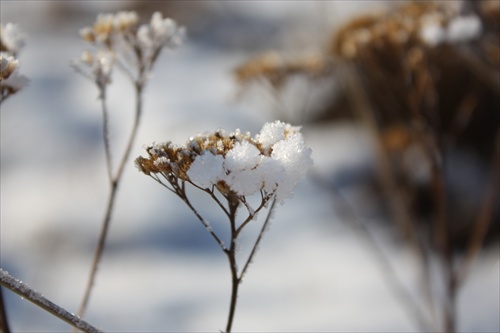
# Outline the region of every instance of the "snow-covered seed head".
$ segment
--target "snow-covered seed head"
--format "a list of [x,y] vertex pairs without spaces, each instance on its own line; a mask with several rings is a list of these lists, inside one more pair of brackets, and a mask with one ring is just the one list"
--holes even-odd
[[136,159],[136,164],[139,170],[147,175],[156,174],[170,175],[181,181],[188,181],[201,188],[211,188],[215,186],[223,193],[230,192],[241,198],[261,191],[265,196],[274,196],[279,202],[292,196],[294,187],[305,174],[312,164],[311,149],[305,146],[300,128],[277,121],[265,124],[259,134],[253,137],[248,133],[243,134],[238,130],[232,133],[228,134],[221,130],[211,133],[199,135],[190,138],[185,147],[179,147],[169,143],[152,145],[147,147],[148,157],[140,157]]

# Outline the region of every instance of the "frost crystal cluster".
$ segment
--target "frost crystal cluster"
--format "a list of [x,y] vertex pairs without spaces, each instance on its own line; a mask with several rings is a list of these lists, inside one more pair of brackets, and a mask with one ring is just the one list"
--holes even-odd
[[219,130],[213,133],[200,135],[190,138],[185,147],[176,146],[170,142],[159,144],[154,144],[146,148],[149,158],[140,157],[136,159],[136,164],[140,171],[161,182],[157,175],[163,176],[174,188],[180,183],[188,182],[201,189],[210,191],[215,188],[224,195],[233,195],[243,202],[245,196],[260,192],[266,201],[273,198],[280,202],[292,196],[294,187],[305,174],[312,164],[311,149],[305,146],[300,128],[278,121],[271,123],[266,123],[259,134],[253,137],[248,133],[242,133],[238,130],[228,135],[223,131]]
[[176,22],[169,18],[163,18],[161,13],[157,12],[153,14],[149,24],[139,24],[139,19],[136,12],[127,12],[123,11],[113,14],[99,14],[94,24],[90,27],[86,27],[80,30],[80,34],[83,39],[97,48],[96,52],[85,51],[81,58],[73,63],[74,67],[88,77],[92,78],[99,84],[109,83],[111,69],[115,63],[136,81],[146,80],[158,56],[163,48],[172,49],[182,44],[185,34],[185,29],[178,26]]

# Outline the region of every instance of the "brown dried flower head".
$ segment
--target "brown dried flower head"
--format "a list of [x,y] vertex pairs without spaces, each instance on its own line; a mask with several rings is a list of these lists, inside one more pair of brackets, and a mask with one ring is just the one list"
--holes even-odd
[[315,78],[324,75],[328,72],[329,66],[328,59],[320,53],[309,53],[294,57],[286,57],[278,52],[270,51],[247,61],[239,66],[234,70],[234,74],[238,82],[243,85],[256,80],[263,78],[267,80],[276,88],[280,88],[286,81],[290,77],[294,75],[303,75],[311,78]]
[[113,42],[113,35],[123,34],[137,30],[139,20],[137,14],[134,12],[128,12],[122,11],[115,14],[99,14],[95,22],[92,27],[86,27],[80,30],[80,34],[83,39],[90,43],[95,43],[97,42],[102,43],[108,47],[111,47]]
[[434,46],[433,43],[439,43],[444,40],[456,38],[453,36],[445,36],[444,33],[446,29],[459,14],[456,4],[443,2],[413,2],[397,7],[384,13],[371,14],[359,17],[351,21],[335,33],[331,47],[331,53],[335,56],[348,59],[356,58],[368,48],[372,49],[383,50],[390,52],[394,50],[398,51],[416,46]]

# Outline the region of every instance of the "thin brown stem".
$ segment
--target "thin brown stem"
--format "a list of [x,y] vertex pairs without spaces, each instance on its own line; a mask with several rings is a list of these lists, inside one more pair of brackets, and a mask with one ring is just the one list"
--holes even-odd
[[98,268],[99,263],[103,253],[112,213],[114,204],[116,191],[118,183],[113,181],[109,197],[106,211],[104,219],[101,228],[98,241],[92,263],[86,287],[83,298],[78,311],[78,316],[83,317],[85,313],[87,307],[91,292],[95,279]]
[[105,151],[106,162],[107,168],[108,178],[112,183],[113,178],[112,173],[113,175],[112,168],[112,160],[110,148],[109,135],[109,119],[107,107],[106,102],[106,87],[102,86],[99,90],[100,90],[99,98],[101,102],[101,106],[103,118],[102,131],[103,129],[103,139]]
[[257,209],[254,212],[250,212],[248,216],[242,224],[237,228],[235,232],[236,236],[237,237],[246,225],[255,218],[256,214],[265,206],[266,201],[264,198],[261,203]]
[[240,280],[238,277],[237,267],[235,255],[235,250],[232,243],[230,250],[226,253],[228,257],[231,271],[231,275],[232,287],[231,293],[230,308],[228,316],[228,319],[225,332],[230,333],[231,332],[236,308],[236,305]]
[[393,220],[400,229],[402,233],[408,236],[408,243],[417,256],[422,272],[422,287],[432,315],[435,316],[435,304],[431,287],[430,266],[428,254],[424,245],[419,237],[415,226],[415,222],[410,213],[409,207],[405,201],[397,182],[394,176],[387,151],[380,141],[381,136],[380,129],[373,110],[370,105],[367,94],[363,88],[359,76],[350,74],[357,72],[355,66],[349,63],[344,63],[347,72],[346,76],[346,86],[349,98],[353,106],[358,113],[362,121],[366,126],[376,145],[377,163],[377,171],[383,187],[383,194],[387,199],[391,215]]
[[123,155],[121,161],[115,174],[113,178],[114,181],[119,182],[121,178],[123,171],[129,156],[137,133],[142,112],[142,94],[144,86],[140,81],[135,84],[135,94],[136,99],[135,112],[132,129]]
[[177,193],[180,198],[184,201],[193,212],[210,234],[215,240],[224,252],[228,251],[223,242],[215,233],[212,228],[209,222],[202,217],[199,213],[194,207],[186,196],[184,191],[180,192],[182,193]]
[[103,101],[102,105],[103,109],[103,113],[105,116],[104,143],[106,151],[106,155],[108,166],[108,172],[110,177],[111,187],[108,199],[107,207],[98,240],[87,284],[82,301],[79,308],[78,313],[80,317],[84,316],[88,303],[100,260],[103,253],[111,219],[118,186],[121,180],[122,174],[133,144],[137,131],[141,114],[142,114],[142,97],[143,85],[140,83],[136,83],[135,86],[136,101],[135,110],[135,115],[132,130],[121,161],[115,174],[112,176],[111,163],[111,159],[109,149],[109,140],[107,134],[109,130],[107,120],[107,109],[105,108],[104,95],[102,97]]
[[231,234],[231,244],[228,250],[224,251],[228,257],[231,273],[231,278],[232,284],[230,304],[228,319],[225,332],[230,333],[232,329],[232,327],[236,306],[239,285],[241,280],[238,276],[238,271],[236,259],[236,243],[237,239],[236,228],[236,213],[239,203],[236,197],[230,194],[228,198],[230,216]]
[[497,130],[492,163],[490,163],[491,167],[490,185],[486,190],[484,201],[474,224],[474,228],[467,246],[465,257],[462,261],[456,272],[457,278],[457,284],[460,285],[465,279],[469,271],[472,264],[480,251],[490,224],[492,220],[495,207],[495,203],[498,203],[499,189],[500,188],[499,179],[500,175],[498,171],[500,167],[500,131]]
[[450,225],[449,220],[446,187],[444,176],[444,154],[437,137],[431,133],[429,143],[427,146],[427,154],[431,164],[432,182],[432,186],[435,205],[435,228],[434,232],[435,238],[435,243],[440,259],[441,265],[446,291],[443,307],[443,319],[445,332],[452,333],[456,332],[456,310],[457,282],[454,266],[453,254]]
[[274,199],[268,211],[268,214],[263,224],[255,243],[247,260],[241,272],[239,277],[240,281],[242,280],[256,252],[265,231],[266,230],[270,220],[276,203],[276,199]]

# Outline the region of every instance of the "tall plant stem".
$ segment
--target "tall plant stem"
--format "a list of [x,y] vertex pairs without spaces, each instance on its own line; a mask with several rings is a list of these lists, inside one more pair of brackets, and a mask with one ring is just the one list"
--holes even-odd
[[270,220],[272,212],[275,206],[276,200],[274,199],[269,209],[268,214],[265,220],[257,238],[253,246],[250,254],[240,274],[238,274],[238,268],[236,260],[236,242],[238,235],[239,228],[236,228],[236,210],[237,206],[233,207],[230,201],[230,208],[229,213],[231,224],[231,245],[228,250],[224,251],[228,257],[231,273],[232,288],[231,293],[230,306],[227,324],[225,332],[230,333],[232,328],[232,325],[235,313],[239,286],[255,254],[259,244]]
[[230,306],[226,328],[225,333],[231,333],[232,325],[236,308],[236,304],[238,295],[238,290],[241,280],[238,276],[236,259],[235,254],[235,246],[233,241],[230,249],[227,253],[229,261],[231,272],[232,287],[231,294]]
[[[142,80],[138,80],[135,84],[136,103],[135,108],[135,113],[132,130],[130,135],[122,158],[115,174],[112,172],[109,142],[109,128],[107,120],[107,111],[105,107],[105,102],[103,99],[102,104],[104,116],[103,128],[104,143],[108,168],[108,174],[110,178],[110,183],[111,187],[108,199],[107,206],[94,256],[92,263],[91,268],[83,298],[78,311],[78,316],[83,317],[86,310],[95,278],[105,245],[112,214],[117,191],[124,169],[126,163],[130,154],[131,149],[135,139],[142,112],[142,97],[143,85]],[[104,95],[101,97],[104,99]]]
[[231,244],[229,249],[225,251],[228,258],[231,272],[232,289],[231,292],[230,308],[229,310],[228,319],[225,332],[230,333],[231,332],[236,306],[239,285],[241,280],[238,276],[238,271],[236,259],[236,240],[237,236],[236,229],[236,212],[238,207],[239,201],[235,198],[230,196],[228,199],[229,207],[229,214],[231,229]]

